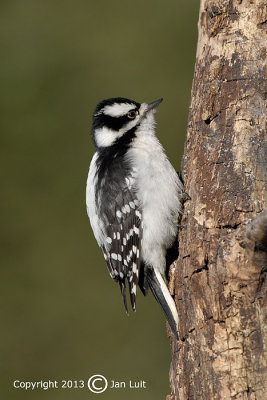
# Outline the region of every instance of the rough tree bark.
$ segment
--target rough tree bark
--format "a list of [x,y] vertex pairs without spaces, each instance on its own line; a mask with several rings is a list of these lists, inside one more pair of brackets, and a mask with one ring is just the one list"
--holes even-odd
[[266,37],[267,17],[265,0],[201,0],[199,20],[199,33],[194,80],[192,89],[188,128],[183,161],[183,174],[186,191],[192,198],[186,202],[179,235],[179,257],[170,271],[171,277],[170,287],[174,293],[180,321],[178,343],[171,336],[172,361],[170,370],[171,394],[166,398],[170,400],[199,399],[203,400],[218,399],[267,399],[267,217],[266,213],[267,145],[264,127],[266,112],[263,105],[267,90],[264,86],[264,66],[266,58]]

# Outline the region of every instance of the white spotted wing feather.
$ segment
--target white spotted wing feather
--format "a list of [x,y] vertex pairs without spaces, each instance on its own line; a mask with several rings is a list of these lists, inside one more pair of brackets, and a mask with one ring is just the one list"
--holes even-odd
[[[139,275],[141,256],[141,248],[142,230],[140,205],[133,189],[135,178],[134,170],[125,177],[125,181],[122,185],[123,196],[119,196],[120,202],[115,200],[115,223],[114,216],[108,215],[99,217],[94,189],[96,185],[96,169],[95,164],[97,155],[95,155],[91,163],[87,183],[87,210],[94,234],[100,247],[102,248],[109,272],[112,278],[119,283],[126,311],[128,312],[126,297],[125,281],[128,280],[129,285],[131,304],[134,311],[136,308],[136,295]],[[101,193],[98,200],[101,202]],[[105,227],[102,220],[105,219]]]

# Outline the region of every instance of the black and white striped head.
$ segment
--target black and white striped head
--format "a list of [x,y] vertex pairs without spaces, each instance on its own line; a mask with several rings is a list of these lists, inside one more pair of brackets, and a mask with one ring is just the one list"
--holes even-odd
[[[132,100],[118,97],[119,98],[111,98],[101,101],[97,106],[93,114],[92,127],[92,132],[94,143],[97,148],[106,148],[112,146],[120,141],[126,134],[134,136],[135,131],[146,118],[153,113],[155,108],[163,99],[160,99],[150,103],[138,103]],[[153,125],[154,118],[150,121]]]

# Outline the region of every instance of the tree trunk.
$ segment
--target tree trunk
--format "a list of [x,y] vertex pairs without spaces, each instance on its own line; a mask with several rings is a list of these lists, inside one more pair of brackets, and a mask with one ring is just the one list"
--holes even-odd
[[264,87],[264,66],[266,54],[265,30],[267,25],[266,5],[263,0],[224,0],[217,1],[201,0],[199,20],[199,36],[186,142],[183,160],[183,175],[186,191],[192,199],[186,201],[179,236],[179,256],[170,272],[172,278],[170,284],[174,294],[179,316],[179,342],[171,338],[172,360],[170,371],[171,395],[166,397],[170,400],[199,399],[203,400],[220,399],[267,399],[267,223],[266,200],[267,164],[267,143],[264,128],[265,119],[264,100],[267,91]]

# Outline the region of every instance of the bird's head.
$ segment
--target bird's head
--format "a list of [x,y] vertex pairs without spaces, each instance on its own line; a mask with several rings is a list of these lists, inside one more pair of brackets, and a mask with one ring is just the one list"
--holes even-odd
[[92,127],[92,133],[94,142],[97,149],[109,147],[117,143],[127,134],[131,134],[134,136],[135,131],[143,124],[145,125],[149,124],[154,125],[154,119],[153,115],[156,107],[160,104],[163,99],[156,100],[150,103],[138,103],[132,100],[124,98],[111,98],[102,101],[98,104],[93,114]]

